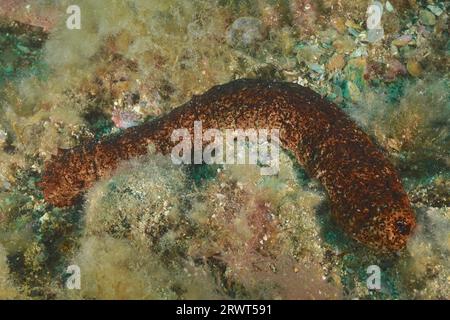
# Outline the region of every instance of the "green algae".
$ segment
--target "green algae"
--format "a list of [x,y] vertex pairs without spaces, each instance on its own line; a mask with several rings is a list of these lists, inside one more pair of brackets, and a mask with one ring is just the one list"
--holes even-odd
[[1,240],[4,246],[9,249],[8,262],[12,274],[21,280],[20,291],[31,296],[47,296],[52,279],[59,276],[63,267],[68,260],[68,255],[75,247],[80,230],[80,215],[73,209],[65,209],[53,208],[43,203],[41,194],[36,185],[38,178],[34,172],[18,171],[17,178],[19,189],[11,192],[2,192],[3,197],[0,206],[3,213],[11,212],[6,216],[1,229]]
[[409,83],[408,81],[402,78],[397,78],[394,82],[390,83],[386,86],[386,88],[388,103],[399,103],[401,98],[404,94],[405,92],[405,88]]
[[47,72],[46,65],[42,60],[42,46],[45,40],[46,36],[41,30],[31,30],[27,26],[21,25],[11,25],[0,21],[0,86],[7,81],[19,80],[22,78],[30,76],[36,76],[41,79],[45,79]]
[[205,183],[205,182],[215,178],[217,175],[218,169],[222,168],[222,166],[220,165],[208,165],[203,164],[199,165],[192,165],[188,166],[187,170],[188,172],[188,177],[194,182],[196,186],[200,186]]

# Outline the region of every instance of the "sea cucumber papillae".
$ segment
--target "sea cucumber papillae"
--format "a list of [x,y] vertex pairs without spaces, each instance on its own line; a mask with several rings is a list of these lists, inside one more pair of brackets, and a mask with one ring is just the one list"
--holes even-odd
[[171,135],[174,129],[187,128],[193,136],[193,121],[202,121],[203,130],[210,128],[250,128],[279,129],[282,146],[291,152],[311,176],[319,179],[329,195],[332,214],[336,222],[348,235],[366,245],[381,251],[395,251],[403,248],[415,226],[415,216],[395,169],[369,137],[342,111],[335,105],[327,101],[311,90],[295,84],[257,80],[237,80],[224,85],[214,87],[202,95],[193,97],[190,101],[158,119],[125,130],[122,134],[100,141],[84,144],[69,150],[61,150],[46,163],[41,183],[45,199],[56,206],[71,206],[96,180],[108,174],[118,166],[119,162],[146,153],[148,144],[153,143],[159,152],[168,154],[176,143],[171,141]]

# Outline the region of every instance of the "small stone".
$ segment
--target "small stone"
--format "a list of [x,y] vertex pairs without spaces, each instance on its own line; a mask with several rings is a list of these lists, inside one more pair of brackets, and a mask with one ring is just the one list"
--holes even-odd
[[430,11],[423,9],[419,11],[419,18],[421,23],[428,26],[432,26],[436,24],[436,19],[434,15]]
[[393,12],[394,10],[394,8],[392,4],[388,1],[386,1],[385,6],[387,11],[389,12]]
[[323,49],[321,48],[317,45],[306,45],[308,46],[303,46],[297,49],[297,59],[299,63],[304,63],[310,65],[308,64],[316,63],[318,62],[323,53]]
[[434,15],[439,16],[443,13],[443,11],[439,6],[433,5],[428,5],[427,7]]
[[386,65],[386,69],[385,78],[388,80],[393,80],[399,75],[403,75],[407,73],[407,71],[405,67],[401,62],[396,59],[390,59]]
[[112,114],[111,119],[117,128],[125,129],[128,128],[135,126],[139,123],[140,118],[141,118],[139,114],[130,110],[123,110],[115,108],[114,107]]
[[341,54],[334,54],[330,60],[328,62],[326,66],[327,71],[331,72],[339,70],[343,70],[342,69],[345,65],[345,60],[343,55]]
[[391,45],[390,48],[391,54],[394,56],[398,55],[399,52],[397,47],[395,45]]
[[420,64],[420,63],[413,59],[410,59],[407,63],[407,69],[410,75],[415,76],[413,77],[418,77],[422,74],[423,70]]
[[311,63],[310,65],[309,63],[309,68],[313,71],[320,74],[324,73],[324,71],[325,71],[323,66],[319,64],[315,63]]
[[408,44],[412,41],[413,37],[411,35],[407,34],[408,35],[403,35],[392,41],[392,44],[398,47],[400,47],[404,46]]
[[359,37],[360,36],[360,32],[359,32],[356,30],[350,27],[348,27],[348,30],[349,34],[350,34],[355,37]]
[[348,54],[353,51],[356,46],[356,45],[352,38],[351,38],[347,36],[345,37],[339,38],[333,42],[333,46],[335,49],[337,53],[343,54]]
[[361,57],[369,55],[368,54],[366,49],[362,47],[360,47],[355,50],[354,50],[350,56],[350,58],[356,58]]
[[344,34],[346,30],[345,19],[341,17],[336,17],[338,18],[333,18],[331,22],[333,26],[339,33]]

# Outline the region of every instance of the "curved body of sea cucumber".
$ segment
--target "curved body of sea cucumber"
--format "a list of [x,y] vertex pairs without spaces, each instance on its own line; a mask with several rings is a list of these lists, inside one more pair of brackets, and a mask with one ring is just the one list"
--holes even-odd
[[173,129],[188,128],[193,136],[194,121],[202,121],[203,130],[210,128],[252,128],[279,129],[281,145],[291,152],[312,177],[319,178],[330,198],[332,214],[338,225],[351,237],[379,251],[395,251],[404,247],[410,234],[415,226],[415,216],[395,169],[371,140],[348,116],[335,105],[325,100],[311,90],[295,84],[244,79],[214,87],[202,95],[193,97],[190,101],[160,118],[126,130],[122,134],[99,141],[95,141],[67,150],[61,150],[46,163],[41,183],[45,199],[56,206],[71,206],[94,182],[116,168],[119,162],[146,153],[149,143],[153,143],[159,152],[169,154],[175,143],[170,140]]

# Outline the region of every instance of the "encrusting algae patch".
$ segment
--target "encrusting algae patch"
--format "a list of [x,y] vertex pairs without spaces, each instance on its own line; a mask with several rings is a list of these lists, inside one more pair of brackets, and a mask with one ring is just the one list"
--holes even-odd
[[[367,29],[367,10],[372,1],[302,1],[165,0],[110,1],[107,9],[102,1],[76,1],[81,10],[81,30],[71,30],[66,27],[68,1],[24,1],[0,3],[0,299],[209,299],[214,298],[285,299],[450,299],[450,246],[448,122],[450,118],[449,79],[448,3],[441,1],[421,1],[401,0],[381,1],[383,37],[377,40]],[[280,153],[280,172],[274,176],[261,176],[258,165],[174,165],[170,159],[151,148],[148,154],[121,162],[116,170],[94,184],[77,204],[60,209],[45,200],[40,186],[45,164],[59,148],[68,149],[98,139],[120,136],[125,129],[160,119],[185,102],[215,86],[244,78],[296,83],[308,88],[335,104],[363,129],[396,169],[416,217],[417,226],[403,251],[386,255],[351,240],[330,217],[332,206],[325,189],[298,166],[292,154]],[[80,290],[66,289],[67,266],[78,265],[82,273]],[[367,287],[367,268],[373,264],[381,268],[381,288],[372,290]]]
[[[141,252],[138,256],[149,256],[148,260],[167,266],[159,271],[155,270],[155,276],[177,280],[173,285],[178,291],[168,286],[164,291],[165,297],[182,298],[234,297],[239,298],[336,298],[340,297],[340,285],[323,279],[320,238],[313,213],[315,208],[323,199],[323,195],[313,191],[295,189],[295,173],[290,159],[285,156],[279,178],[261,178],[256,167],[244,170],[239,165],[218,169],[215,178],[205,182],[187,194],[180,192],[189,178],[189,172],[182,172],[179,167],[172,164],[170,158],[151,153],[145,157],[118,169],[117,174],[105,181],[97,183],[87,196],[85,241],[92,245],[100,241],[97,237],[101,235],[118,239],[129,244],[107,249],[106,245],[100,250],[110,250],[112,260],[118,249],[132,247]],[[104,285],[100,280],[91,281],[90,276],[101,277],[102,268],[83,268],[78,256],[73,261],[88,273],[83,281]],[[147,273],[150,266],[144,263],[135,266],[134,258],[129,258],[123,271]],[[84,263],[101,264],[105,257],[92,254]],[[153,282],[139,278],[141,283],[148,283],[149,287]],[[185,284],[179,277],[188,277],[189,281]],[[82,289],[81,293],[85,298],[89,294]],[[149,204],[145,204],[144,198],[149,198]],[[82,254],[91,248],[81,249]],[[99,216],[98,212],[108,212]],[[209,283],[205,289],[205,280]],[[105,281],[110,281],[104,274]],[[147,288],[152,292],[157,289]],[[117,290],[116,295],[123,291]],[[108,243],[114,240],[104,240]]]

